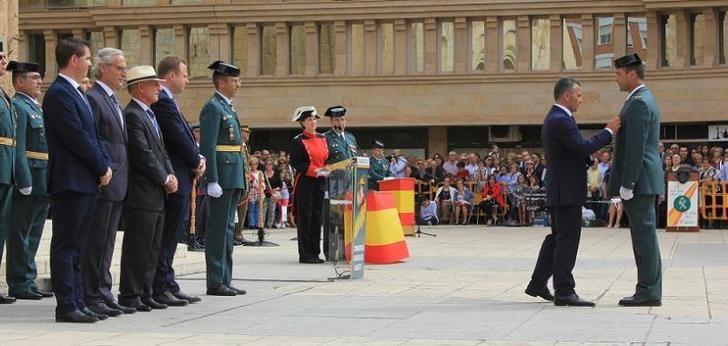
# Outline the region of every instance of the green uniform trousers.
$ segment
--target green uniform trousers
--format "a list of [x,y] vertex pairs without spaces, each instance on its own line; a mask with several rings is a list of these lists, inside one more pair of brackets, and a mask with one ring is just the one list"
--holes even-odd
[[7,281],[10,295],[26,292],[33,292],[38,291],[35,281],[37,277],[37,271],[35,258],[39,245],[49,208],[50,200],[48,196],[24,196],[15,191],[13,198],[12,226],[7,238]]
[[12,191],[13,187],[10,185],[0,183],[0,265],[2,262],[4,245],[11,228],[11,217],[12,195]]
[[232,257],[235,226],[235,214],[237,211],[237,205],[240,200],[242,189],[223,189],[223,194],[218,198],[213,198],[208,195],[208,213],[205,236],[205,253],[207,273],[207,288],[213,289],[218,287],[222,284],[230,287],[232,278]]
[[623,202],[625,211],[629,218],[630,230],[634,256],[637,267],[638,277],[636,288],[634,296],[650,300],[661,300],[662,294],[662,279],[661,258],[658,241],[656,233],[656,215],[654,205],[655,195],[635,195],[632,199]]

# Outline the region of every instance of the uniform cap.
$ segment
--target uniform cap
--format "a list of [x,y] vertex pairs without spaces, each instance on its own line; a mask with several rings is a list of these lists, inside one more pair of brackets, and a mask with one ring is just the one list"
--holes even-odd
[[214,70],[213,75],[217,74],[225,76],[236,77],[240,76],[240,69],[234,65],[228,64],[220,60],[218,60],[209,65],[208,69]]
[[9,71],[20,73],[32,72],[36,72],[41,73],[41,68],[40,64],[29,62],[24,62],[10,61],[6,67],[6,70]]
[[384,144],[381,140],[377,139],[376,139],[372,141],[372,146],[373,148],[377,148],[384,149]]
[[337,106],[333,106],[328,108],[325,113],[324,115],[328,117],[335,117],[333,118],[341,117],[345,116],[346,110],[343,106],[339,105]]

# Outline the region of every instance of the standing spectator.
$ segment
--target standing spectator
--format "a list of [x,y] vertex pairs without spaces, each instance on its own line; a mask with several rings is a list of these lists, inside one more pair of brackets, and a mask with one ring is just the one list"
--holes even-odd
[[587,206],[594,211],[596,215],[599,215],[599,211],[598,209],[599,205],[598,203],[602,198],[601,192],[603,180],[603,176],[600,172],[599,165],[599,160],[593,158],[591,166],[587,170],[587,185],[588,183],[587,196],[588,199],[591,203]]
[[728,182],[728,152],[724,157],[722,161],[722,165],[720,169],[719,178],[722,182]]
[[531,191],[524,175],[518,175],[516,183],[512,190],[513,200],[515,203],[511,205],[517,210],[518,224],[523,225],[528,225],[526,203],[526,195]]
[[274,224],[277,224],[276,217],[276,210],[278,202],[281,198],[282,181],[277,171],[272,158],[268,158],[265,163],[265,171],[263,171],[263,176],[265,180],[265,199],[262,206],[263,210],[262,214],[264,219],[264,224],[266,228],[272,228]]
[[261,173],[258,169],[259,165],[259,161],[257,157],[252,157],[249,161],[250,170],[248,174],[248,182],[249,190],[248,199],[247,220],[249,229],[256,229],[262,221],[259,216],[263,201],[263,192],[265,188],[264,183],[260,174]]
[[401,178],[405,177],[409,177],[409,174],[405,171],[408,166],[407,158],[400,154],[399,149],[395,149],[390,158],[389,173],[391,177],[397,177]]
[[288,168],[287,159],[279,157],[278,174],[281,181],[280,198],[278,201],[278,206],[280,211],[279,216],[279,221],[275,228],[285,228],[288,223],[288,207],[290,196],[289,190],[292,186],[292,177]]

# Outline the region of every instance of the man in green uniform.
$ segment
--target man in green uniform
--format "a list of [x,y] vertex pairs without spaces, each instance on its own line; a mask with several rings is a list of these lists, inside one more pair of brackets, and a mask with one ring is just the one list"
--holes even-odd
[[384,143],[376,138],[372,143],[372,156],[370,159],[370,165],[368,181],[368,190],[373,191],[378,190],[378,182],[382,180],[386,177],[390,176],[389,165],[389,161],[384,156]]
[[13,209],[11,227],[7,242],[7,280],[10,294],[18,299],[36,300],[45,297],[52,297],[51,293],[41,293],[35,282],[37,275],[35,256],[38,249],[50,202],[46,187],[48,155],[42,110],[37,100],[41,93],[42,77],[40,73],[40,65],[35,63],[20,63],[12,61],[8,65],[7,70],[12,72],[13,85],[16,91],[13,101],[17,114],[15,177],[17,190],[13,192],[12,201]]
[[207,295],[232,296],[246,294],[245,290],[236,288],[231,285],[232,273],[232,258],[235,224],[235,215],[242,191],[246,188],[245,178],[245,170],[242,147],[243,143],[238,116],[231,102],[240,87],[240,68],[217,60],[207,67],[213,71],[212,79],[216,90],[213,96],[203,107],[200,114],[200,150],[202,155],[207,158],[207,168],[202,185],[207,189],[209,214],[206,221],[205,248],[207,283]]
[[[340,204],[336,204],[336,208],[331,208],[330,200],[344,200],[346,191],[346,183],[348,173],[342,170],[333,170],[327,180],[328,193],[325,196],[323,211],[323,249],[324,255],[327,260],[333,260],[329,255],[330,247],[335,247],[339,245],[330,243],[330,234],[335,233],[343,235],[343,209]],[[352,158],[357,155],[357,143],[355,137],[350,133],[345,131],[346,125],[346,109],[340,105],[328,108],[324,115],[330,118],[331,129],[325,132],[324,135],[326,137],[329,155],[326,164],[332,164]]]
[[[15,155],[16,114],[11,99],[7,93],[0,86],[0,264],[1,264],[5,239],[10,232],[11,224],[11,201],[13,181],[13,174]],[[0,78],[5,76],[7,62],[3,42],[0,40]],[[10,296],[6,296],[0,293],[0,304],[9,304],[14,303],[16,299]]]
[[609,196],[619,195],[623,201],[624,208],[630,220],[630,229],[634,255],[638,272],[638,280],[634,295],[621,299],[618,304],[625,306],[660,306],[662,293],[661,259],[656,232],[656,219],[654,202],[657,195],[664,193],[663,176],[658,148],[660,123],[660,113],[653,95],[644,84],[645,67],[637,54],[631,54],[615,60],[616,79],[621,91],[630,93],[620,113],[622,126],[616,134],[615,155],[612,173],[609,183]]

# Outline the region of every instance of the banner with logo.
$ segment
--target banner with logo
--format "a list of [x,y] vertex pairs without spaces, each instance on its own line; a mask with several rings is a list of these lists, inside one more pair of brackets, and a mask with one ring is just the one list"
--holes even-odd
[[698,202],[699,186],[698,181],[691,180],[683,184],[678,181],[668,181],[667,190],[668,213],[667,214],[667,227],[698,227],[698,213],[699,207]]

